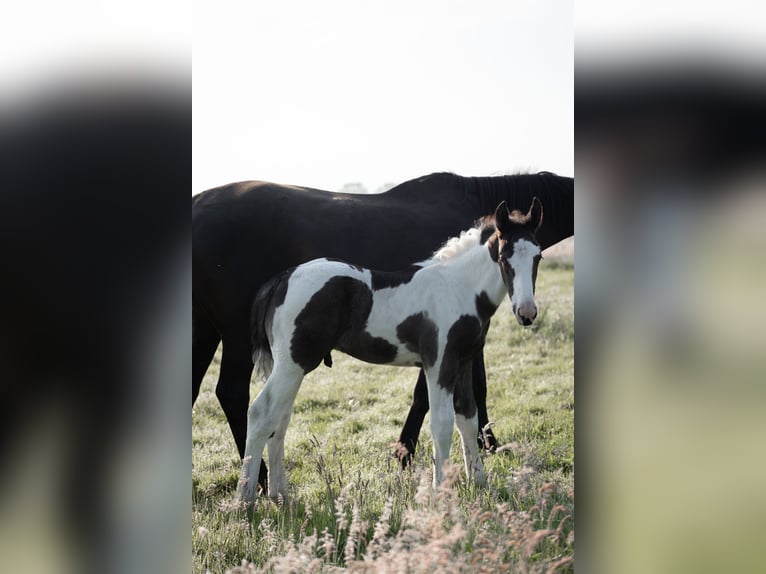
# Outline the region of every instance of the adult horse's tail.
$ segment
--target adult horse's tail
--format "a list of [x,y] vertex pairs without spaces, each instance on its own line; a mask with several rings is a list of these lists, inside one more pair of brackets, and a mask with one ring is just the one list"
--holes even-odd
[[283,299],[286,288],[287,277],[283,274],[279,274],[263,284],[257,293],[252,306],[251,313],[252,358],[255,369],[259,376],[266,378],[270,375],[273,367],[273,360],[269,335],[270,325],[274,310],[281,302],[275,300],[276,291],[281,291]]

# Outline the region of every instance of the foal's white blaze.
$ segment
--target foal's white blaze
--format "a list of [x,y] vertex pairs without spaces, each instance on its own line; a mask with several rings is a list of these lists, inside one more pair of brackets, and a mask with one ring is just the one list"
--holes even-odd
[[512,301],[514,312],[519,323],[527,326],[533,322],[537,314],[537,309],[534,298],[533,272],[535,258],[541,254],[540,247],[525,239],[518,239],[513,246],[513,255],[507,260],[514,273]]

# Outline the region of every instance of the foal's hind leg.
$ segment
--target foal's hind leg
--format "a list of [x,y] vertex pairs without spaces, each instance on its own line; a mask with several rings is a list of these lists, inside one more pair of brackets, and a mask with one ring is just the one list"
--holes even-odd
[[[238,485],[237,496],[240,501],[251,502],[256,498],[257,485],[256,476],[262,462],[263,449],[272,436],[277,441],[282,441],[294,400],[303,377],[303,371],[295,364],[282,365],[276,360],[274,367],[262,390],[248,409],[248,420],[247,437],[241,477]],[[284,468],[283,457],[280,453],[284,446],[274,452],[277,459],[277,469],[272,466],[269,478],[269,492],[275,490],[274,497],[279,493],[286,494],[286,482],[284,478]],[[281,437],[276,434],[281,431]]]
[[286,498],[289,488],[285,469],[284,456],[284,443],[287,428],[291,418],[295,399],[305,372],[296,365],[291,369],[284,369],[280,375],[280,379],[272,397],[271,409],[278,414],[275,428],[267,443],[270,469],[268,484],[268,496],[276,501],[279,497]]

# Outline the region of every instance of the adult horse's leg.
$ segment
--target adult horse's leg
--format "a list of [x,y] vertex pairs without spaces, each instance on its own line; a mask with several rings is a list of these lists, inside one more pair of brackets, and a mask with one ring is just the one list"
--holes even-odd
[[[247,414],[249,402],[249,392],[250,380],[253,368],[249,335],[243,337],[225,337],[223,341],[223,350],[220,375],[216,389],[216,394],[228,422],[241,458],[245,457],[245,450],[248,420]],[[259,483],[265,490],[267,478],[267,469],[265,463],[261,462],[259,473]]]
[[428,392],[425,374],[421,368],[413,394],[413,401],[405,423],[401,433],[397,447],[396,454],[403,468],[406,468],[411,462],[414,455],[418,438],[425,416],[429,409]]
[[216,351],[221,338],[214,326],[204,316],[201,310],[192,306],[192,374],[193,378],[192,383],[192,406],[196,401],[204,375]]
[[489,427],[485,432],[481,430],[485,428],[489,421],[486,403],[487,391],[486,373],[482,345],[482,349],[478,351],[474,357],[472,364],[472,384],[478,415],[478,442],[480,447],[489,452],[494,452],[498,445],[498,441]]

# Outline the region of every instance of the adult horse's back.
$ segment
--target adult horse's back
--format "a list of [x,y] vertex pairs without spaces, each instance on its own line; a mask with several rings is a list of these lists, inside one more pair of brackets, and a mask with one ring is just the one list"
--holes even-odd
[[[511,209],[526,209],[535,195],[542,201],[546,217],[536,236],[543,249],[573,234],[573,179],[543,172],[536,174],[488,177],[463,177],[443,172],[411,180],[381,194],[355,195],[263,182],[242,182],[208,190],[192,198],[193,283],[193,402],[197,398],[200,384],[219,343],[223,342],[222,364],[216,392],[232,431],[241,457],[244,452],[252,361],[249,325],[250,305],[261,284],[281,271],[319,257],[336,258],[370,268],[394,271],[429,256],[448,238],[471,226],[479,217],[490,215],[503,199]],[[413,407],[402,435],[402,441],[412,453],[427,405],[424,378],[421,371]],[[477,397],[481,425],[486,423],[484,366],[480,354],[474,362],[474,385],[479,386]]]

